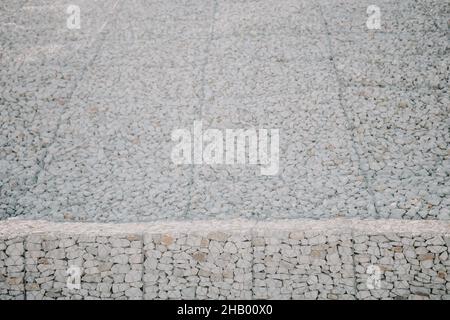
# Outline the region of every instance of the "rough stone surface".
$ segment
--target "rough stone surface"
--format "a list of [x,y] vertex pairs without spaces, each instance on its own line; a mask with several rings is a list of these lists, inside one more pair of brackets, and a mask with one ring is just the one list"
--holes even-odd
[[24,281],[25,273],[25,265],[24,256],[25,250],[24,246],[25,238],[24,236],[10,236],[0,235],[0,300],[5,300],[16,299],[20,300],[25,299]]
[[[0,221],[0,243],[0,299],[173,299],[177,298],[228,299],[450,299],[449,273],[450,169],[448,13],[449,1],[427,0],[380,0],[381,30],[367,30],[367,7],[375,3],[369,0],[257,0],[153,0],[71,0],[69,4],[80,6],[81,29],[67,29],[67,2],[62,0],[1,0],[0,21]],[[192,128],[194,120],[203,120],[204,128],[231,129],[267,128],[280,130],[280,166],[276,176],[261,176],[259,168],[249,165],[175,165],[170,157],[175,142],[170,140],[173,129]],[[67,287],[68,270],[80,270],[80,289]],[[252,221],[228,220],[241,217]],[[169,223],[165,219],[185,221]]]
[[[177,222],[125,224],[59,223],[11,219],[0,223],[0,299],[399,299],[447,299],[450,295],[450,224],[442,221],[368,220],[346,219],[321,220],[278,220],[263,222],[248,220]],[[80,267],[80,288],[68,287],[69,268]]]
[[281,233],[271,230],[263,232],[257,232],[254,236],[254,265],[253,270],[255,299],[354,299],[355,297],[351,234],[345,232],[341,233],[305,232],[300,235],[297,231],[294,235],[288,232]]
[[[85,221],[125,222],[157,220],[163,218],[251,217],[262,218],[326,218],[340,216],[373,218],[450,219],[449,100],[448,1],[428,0],[380,0],[381,30],[368,30],[366,25],[369,0],[260,0],[256,1],[218,0],[181,1],[177,0],[74,0],[69,3],[80,7],[80,29],[67,29],[67,1],[3,0],[0,15],[0,118],[0,219],[15,216],[63,221]],[[222,165],[206,166],[174,165],[170,158],[172,148],[171,133],[174,129],[191,128],[194,120],[202,120],[205,128],[280,128],[280,170],[277,176],[262,176],[255,166]]]
[[[448,259],[449,247],[443,246],[436,249],[433,243],[444,243],[444,239],[450,235],[439,235],[431,233],[398,233],[387,233],[384,237],[369,235],[363,247],[354,249],[355,272],[357,290],[357,298],[362,299],[448,299],[448,289],[450,277],[450,260]],[[380,284],[378,288],[367,288],[367,278],[372,275],[367,272],[369,264],[379,266],[381,273]]]
[[[206,231],[187,234],[176,234],[172,236],[173,241],[168,245],[163,243],[165,236],[158,234],[146,235],[144,239],[145,260],[144,265],[145,269],[144,290],[146,299],[194,298],[203,299],[252,299],[252,266],[253,250],[251,244],[251,234],[233,234],[221,232],[216,234],[211,234]],[[194,243],[188,243],[188,239],[199,239]]]
[[[136,255],[142,256],[142,239],[135,234],[125,235],[104,236],[100,233],[90,234],[35,233],[25,239],[27,247],[31,247],[32,251],[25,250],[25,290],[27,299],[45,299],[49,298],[60,299],[119,299],[123,298],[142,299],[142,279],[143,265],[138,261],[134,263],[129,258]],[[69,276],[68,269],[78,267],[80,271],[80,288],[70,288],[67,284]],[[54,248],[48,252],[47,248]],[[132,241],[128,239],[137,239]]]

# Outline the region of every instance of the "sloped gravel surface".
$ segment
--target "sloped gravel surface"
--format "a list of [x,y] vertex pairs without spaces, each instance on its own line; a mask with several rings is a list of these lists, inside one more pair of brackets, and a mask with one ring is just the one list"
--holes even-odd
[[[369,30],[366,25],[369,0],[249,0],[95,0],[3,0],[0,6],[0,218],[19,217],[60,221],[134,222],[167,219],[254,218],[258,219],[355,217],[361,218],[450,219],[450,162],[449,31],[450,5],[448,1],[428,0],[376,1],[381,13],[381,29]],[[229,129],[274,128],[280,131],[279,172],[275,175],[262,175],[255,165],[179,165],[172,162],[171,152],[175,144],[170,135],[177,128],[192,129],[194,121],[202,121],[204,128]],[[80,7],[80,29],[67,28],[68,5]]]

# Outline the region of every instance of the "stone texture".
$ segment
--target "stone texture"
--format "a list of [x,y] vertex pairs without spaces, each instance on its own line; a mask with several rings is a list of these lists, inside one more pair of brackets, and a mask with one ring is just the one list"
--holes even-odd
[[[371,299],[375,298],[384,299],[445,299],[450,271],[450,261],[448,255],[444,255],[441,260],[438,252],[448,252],[449,247],[434,247],[433,243],[439,244],[443,243],[442,236],[424,233],[425,234],[398,233],[400,234],[386,234],[388,239],[374,235],[370,235],[366,245],[373,250],[363,250],[355,249],[354,259],[355,263],[356,279],[359,299]],[[370,265],[377,265],[381,270],[379,287],[367,288],[367,280],[373,273],[367,274]]]
[[[0,219],[18,216],[66,221],[136,222],[169,218],[242,217],[273,218],[311,218],[348,217],[450,220],[449,135],[448,124],[449,104],[448,1],[384,0],[380,2],[382,26],[380,30],[368,30],[366,25],[369,0],[260,0],[256,1],[202,0],[192,1],[164,0],[148,1],[72,0],[82,13],[80,30],[66,29],[65,1],[3,0],[0,18],[2,54],[0,58]],[[175,143],[171,139],[172,130],[192,127],[193,120],[202,120],[205,128],[280,129],[280,170],[276,176],[262,176],[254,165],[189,166],[173,164],[170,155]]]
[[[129,235],[113,236],[103,236],[100,232],[98,235],[94,234],[69,235],[59,234],[54,235],[42,234],[33,236],[33,242],[34,246],[41,244],[41,251],[25,252],[26,263],[25,268],[26,275],[25,280],[27,299],[42,299],[53,298],[76,299],[108,299],[112,298],[116,299],[127,298],[134,299],[142,297],[142,273],[143,267],[141,262],[130,258],[136,255],[142,255],[142,241],[136,240],[139,245],[136,249],[131,247],[132,242],[128,240]],[[80,289],[72,289],[67,286],[68,276],[68,268],[78,267],[80,271]],[[46,247],[56,248],[46,252]],[[129,285],[134,286],[131,291]],[[46,258],[35,258],[41,256]]]
[[[450,270],[449,249],[450,227],[447,222],[382,220],[378,221],[365,221],[345,219],[323,221],[303,220],[280,220],[256,223],[250,220],[213,221],[125,224],[55,223],[14,220],[0,222],[0,299],[261,299],[448,299],[450,292]],[[70,269],[75,267],[80,271],[80,288],[71,288],[67,283]]]
[[20,236],[10,237],[4,237],[0,235],[0,300],[21,300],[25,298],[24,281],[25,273],[24,262],[24,256],[25,252],[24,247],[25,237]]

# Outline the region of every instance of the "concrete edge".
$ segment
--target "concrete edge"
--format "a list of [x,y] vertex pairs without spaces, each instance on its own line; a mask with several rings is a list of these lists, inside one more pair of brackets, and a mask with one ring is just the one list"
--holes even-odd
[[28,220],[12,218],[0,221],[0,236],[4,237],[13,235],[17,236],[42,233],[53,234],[81,234],[92,233],[100,235],[108,235],[146,233],[172,233],[216,231],[243,233],[250,231],[261,232],[287,232],[291,231],[300,232],[355,232],[369,234],[401,233],[416,234],[430,233],[437,234],[450,234],[450,221],[438,220],[407,220],[391,219],[365,220],[350,218],[336,218],[324,220],[300,219],[267,220],[263,221],[244,219],[219,220],[215,219],[207,220],[181,220],[132,223],[104,223],[82,222],[56,222],[41,220]]
[[[66,223],[31,220],[11,219],[0,222],[0,299],[196,299],[439,299],[450,300],[450,222],[439,221],[365,220],[338,218],[327,220],[282,220],[260,221],[240,219],[229,220],[169,221],[142,223]],[[77,270],[78,278],[74,280],[79,286],[74,289],[69,286],[69,271]]]

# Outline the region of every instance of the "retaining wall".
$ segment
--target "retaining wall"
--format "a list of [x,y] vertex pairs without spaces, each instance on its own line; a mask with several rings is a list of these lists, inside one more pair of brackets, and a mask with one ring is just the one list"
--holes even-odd
[[[0,223],[0,299],[241,299],[450,299],[450,223],[446,221],[367,220],[339,219],[317,221],[309,220],[252,221],[246,220],[142,223],[136,224],[58,223],[9,219]],[[80,288],[69,288],[67,284],[69,267],[80,271]]]

